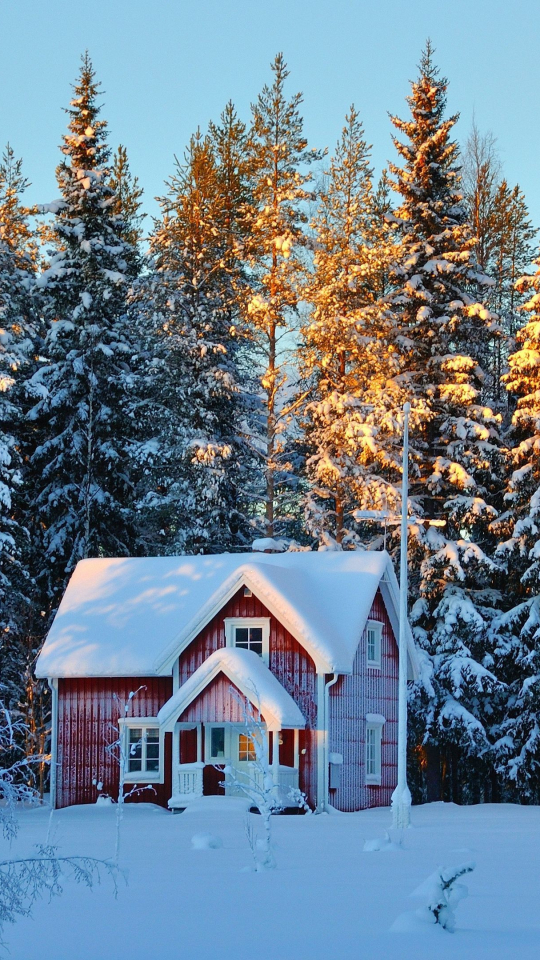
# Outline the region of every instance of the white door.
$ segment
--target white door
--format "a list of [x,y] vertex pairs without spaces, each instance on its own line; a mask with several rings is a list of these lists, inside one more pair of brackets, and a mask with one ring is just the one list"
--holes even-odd
[[[251,778],[255,777],[253,766],[255,755],[254,745],[245,728],[239,724],[206,724],[205,729],[205,763],[232,767],[233,774],[225,779],[233,779],[249,787]],[[226,795],[241,796],[245,795],[239,786],[231,784],[225,788]]]

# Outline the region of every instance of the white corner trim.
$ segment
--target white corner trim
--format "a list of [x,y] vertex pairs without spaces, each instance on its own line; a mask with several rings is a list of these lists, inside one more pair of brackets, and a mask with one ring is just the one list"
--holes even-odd
[[51,810],[56,808],[57,785],[58,757],[58,678],[48,678],[48,684],[51,690],[51,754],[50,777],[50,798]]

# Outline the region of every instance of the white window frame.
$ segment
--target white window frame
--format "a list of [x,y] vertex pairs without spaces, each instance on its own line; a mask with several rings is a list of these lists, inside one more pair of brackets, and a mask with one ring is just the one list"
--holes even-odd
[[[120,718],[120,727],[123,746],[124,767],[123,778],[123,783],[164,783],[164,736],[157,719],[144,717],[136,718]],[[157,771],[149,771],[145,770],[146,762],[146,740],[145,733],[147,729],[158,730],[159,734],[159,763]],[[129,771],[129,751],[130,747],[129,738],[131,729],[142,729],[142,735],[143,741],[142,746],[141,771]]]
[[225,618],[224,622],[225,626],[226,647],[235,647],[235,632],[236,628],[244,628],[257,627],[262,628],[262,660],[268,667],[269,663],[270,620],[269,617],[256,618],[244,617],[236,618]]
[[[380,715],[374,714],[366,714],[366,721],[365,750],[365,781],[367,785],[377,786],[381,785],[382,775],[382,730],[386,719]],[[368,773],[368,744],[370,737],[372,733],[373,739],[375,768],[374,772]]]
[[[366,654],[367,664],[368,668],[375,669],[381,669],[382,663],[382,643],[383,623],[375,620],[368,620],[366,625],[365,634]],[[369,631],[375,631],[375,654],[374,658],[370,658],[369,653]]]

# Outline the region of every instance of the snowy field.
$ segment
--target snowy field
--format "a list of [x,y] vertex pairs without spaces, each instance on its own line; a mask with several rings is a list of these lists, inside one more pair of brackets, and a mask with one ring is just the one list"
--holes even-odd
[[[540,808],[505,805],[458,807],[447,803],[413,808],[413,828],[407,831],[401,849],[364,851],[365,842],[383,838],[391,818],[387,808],[352,814],[273,818],[277,869],[255,874],[246,835],[243,802],[218,798],[201,803],[196,810],[174,816],[152,804],[127,805],[122,830],[121,862],[128,873],[115,901],[109,879],[92,892],[66,881],[63,897],[35,905],[33,918],[7,928],[5,938],[10,960],[259,960],[445,960],[452,957],[461,960],[537,960],[540,955]],[[413,932],[391,930],[398,917],[419,907],[422,901],[409,896],[439,866],[475,860],[477,868],[467,879],[470,894],[457,908],[457,931],[453,934],[428,926]],[[86,854],[107,858],[114,852],[115,807],[79,806],[54,813],[54,839],[63,854]],[[46,839],[48,812],[45,808],[23,812],[20,835],[11,853],[15,855]],[[207,832],[223,840],[220,849],[195,849],[191,838]],[[250,815],[258,829],[261,818]]]

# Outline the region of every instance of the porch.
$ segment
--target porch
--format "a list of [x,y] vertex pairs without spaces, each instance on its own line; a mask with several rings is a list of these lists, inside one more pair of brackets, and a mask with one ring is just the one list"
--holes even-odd
[[[264,773],[256,759],[254,745],[243,723],[201,723],[176,722],[173,734],[172,796],[168,803],[170,810],[181,810],[203,796],[251,797],[256,804],[256,794],[263,789]],[[280,731],[265,731],[267,754],[271,767],[275,793],[276,805],[283,808],[297,806],[290,793],[299,788],[299,729],[288,729]]]

